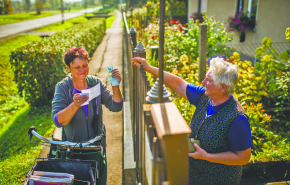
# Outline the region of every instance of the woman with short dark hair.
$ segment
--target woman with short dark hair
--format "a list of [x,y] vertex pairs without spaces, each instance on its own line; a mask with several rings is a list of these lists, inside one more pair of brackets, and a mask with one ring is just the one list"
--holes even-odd
[[[52,119],[56,127],[62,127],[62,141],[78,142],[87,141],[105,132],[102,116],[102,105],[105,105],[110,111],[115,112],[121,111],[123,106],[123,100],[119,85],[112,86],[113,94],[109,91],[104,83],[98,78],[94,76],[88,76],[89,70],[89,56],[84,47],[71,47],[63,55],[66,68],[71,73],[65,78],[56,84],[54,97],[52,103]],[[82,90],[86,90],[90,88],[87,80],[96,85],[91,88],[97,87],[100,93],[86,105],[81,106],[90,98],[86,95],[81,95]],[[113,69],[111,76],[118,78],[119,84],[121,81],[121,75],[118,69]],[[106,184],[106,170],[105,175],[101,180],[101,184]],[[106,150],[106,144],[103,140],[102,145],[105,153]],[[97,121],[95,118],[97,115]]]
[[[88,105],[80,106],[90,98],[85,95],[81,95],[81,91],[89,88],[86,78],[89,72],[89,56],[84,47],[72,47],[63,54],[65,65],[70,74],[56,85],[54,98],[52,102],[52,117],[54,124],[58,127],[64,127],[64,135],[62,139],[73,142],[87,141],[95,137],[93,128],[92,127],[92,122],[94,114],[93,109],[93,103],[97,103],[97,110],[96,114],[100,115],[98,120],[100,127],[98,132],[101,133],[102,127],[102,108],[101,104],[103,104],[109,109],[114,112],[122,111],[122,97],[119,86],[113,86],[113,94],[108,90],[105,84],[97,77],[92,77],[96,85],[100,84],[100,95],[97,97],[95,102],[90,101]],[[122,79],[118,69],[114,69],[111,76],[119,78],[119,83]]]

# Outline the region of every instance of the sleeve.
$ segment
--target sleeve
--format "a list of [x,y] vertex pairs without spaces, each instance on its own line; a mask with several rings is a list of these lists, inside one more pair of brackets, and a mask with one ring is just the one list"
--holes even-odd
[[228,133],[228,139],[231,151],[243,151],[249,148],[251,148],[251,133],[250,124],[248,118],[245,117],[247,116],[241,115],[234,121]]
[[55,88],[55,92],[54,97],[52,103],[52,120],[56,127],[62,127],[62,126],[58,121],[57,117],[57,113],[62,110],[69,106],[69,102],[68,101],[67,96],[64,90],[64,84],[60,83],[58,83]]
[[118,112],[122,110],[123,106],[123,99],[122,102],[115,102],[113,99],[113,94],[109,91],[104,83],[100,80],[99,80],[101,91],[101,103],[105,105],[105,107],[109,109],[110,111],[114,112]]
[[196,106],[201,95],[205,93],[205,87],[200,86],[188,83],[186,90],[186,94],[187,98],[190,103],[191,104]]

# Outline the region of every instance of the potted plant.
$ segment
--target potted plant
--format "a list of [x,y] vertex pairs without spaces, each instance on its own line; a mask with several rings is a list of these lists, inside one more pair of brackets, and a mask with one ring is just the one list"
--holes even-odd
[[236,33],[237,31],[240,35],[240,42],[244,42],[245,40],[245,31],[254,31],[256,24],[255,18],[251,17],[250,17],[248,12],[240,12],[238,15],[237,12],[234,16],[230,16],[227,21],[227,25],[228,31],[233,31]]
[[189,17],[192,18],[194,21],[199,20],[199,23],[202,23],[203,21],[203,14],[200,12],[196,12],[192,13],[193,14]]

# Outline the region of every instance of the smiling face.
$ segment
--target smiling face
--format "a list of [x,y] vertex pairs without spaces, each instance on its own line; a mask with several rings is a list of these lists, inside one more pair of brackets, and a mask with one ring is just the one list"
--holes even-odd
[[85,79],[89,72],[88,60],[86,59],[80,58],[76,58],[72,61],[74,62],[71,62],[69,68],[66,64],[67,69],[71,72],[73,79],[80,80],[81,80]]
[[213,99],[220,96],[223,92],[222,88],[223,89],[221,85],[217,85],[215,84],[211,75],[211,71],[209,71],[206,76],[206,77],[202,82],[202,83],[206,89],[205,94],[206,95],[212,99]]

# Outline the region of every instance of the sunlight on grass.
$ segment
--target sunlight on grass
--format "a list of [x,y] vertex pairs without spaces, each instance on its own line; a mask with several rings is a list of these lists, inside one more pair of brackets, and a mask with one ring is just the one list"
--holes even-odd
[[45,17],[53,15],[53,13],[42,13],[39,15],[38,16],[35,12],[33,13],[22,13],[12,14],[4,15],[0,15],[0,25],[8,24],[12,23],[16,23],[17,22],[29,20],[39,18]]
[[[59,14],[62,12],[59,10],[53,10],[51,11],[42,11],[40,15],[37,15],[35,11],[34,12],[30,12],[16,13],[4,15],[0,15],[0,25],[8,24],[13,23],[29,20],[39,18],[55,15],[53,14]],[[74,9],[73,7],[70,11],[66,10],[64,10],[64,13],[71,13],[76,12],[82,10],[84,10],[84,8]],[[88,8],[95,8],[95,6],[88,6]]]
[[110,28],[115,19],[115,14],[112,14],[114,15],[106,19],[106,24],[107,28]]
[[30,170],[32,164],[35,158],[39,157],[39,154],[43,147],[43,146],[35,144],[29,143],[27,135],[28,130],[32,126],[36,126],[37,132],[47,138],[51,136],[55,127],[51,119],[51,106],[44,106],[37,108],[28,108],[18,115],[12,122],[9,128],[5,128],[5,130],[1,130],[0,141],[0,184],[20,184],[25,178],[26,173]]
[[78,16],[80,17],[73,18],[68,20],[63,23],[65,24],[63,24],[60,22],[46,26],[42,27],[38,29],[35,30],[37,31],[61,31],[66,29],[71,28],[76,24],[83,23],[88,21],[88,19],[87,19],[83,16]]

